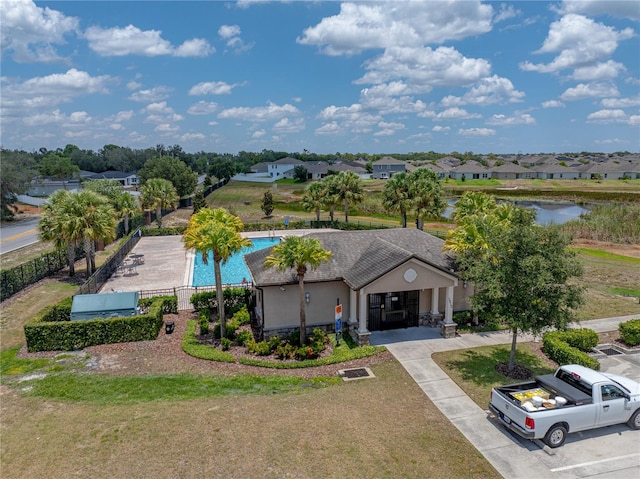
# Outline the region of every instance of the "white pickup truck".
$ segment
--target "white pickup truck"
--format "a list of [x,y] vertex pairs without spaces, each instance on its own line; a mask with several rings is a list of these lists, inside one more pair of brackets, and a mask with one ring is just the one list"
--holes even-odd
[[601,373],[579,365],[566,365],[561,367],[553,374],[538,376],[533,381],[492,388],[489,407],[501,424],[523,437],[530,440],[541,439],[552,449],[564,445],[568,432],[576,432],[625,422],[633,429],[640,429],[640,383],[617,375]]

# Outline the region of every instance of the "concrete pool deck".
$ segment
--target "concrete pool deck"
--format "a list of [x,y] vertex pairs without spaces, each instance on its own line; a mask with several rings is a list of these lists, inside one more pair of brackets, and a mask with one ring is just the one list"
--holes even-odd
[[[143,291],[174,288],[191,285],[195,252],[186,250],[182,241],[182,236],[177,236],[156,236],[142,237],[129,254],[144,254],[144,264],[138,265],[135,270],[125,273],[118,272],[108,279],[99,292],[104,293],[115,291]],[[248,238],[260,238],[272,236],[280,237],[287,236],[301,236],[308,233],[334,231],[330,229],[300,229],[298,230],[278,230],[243,232],[242,236]]]

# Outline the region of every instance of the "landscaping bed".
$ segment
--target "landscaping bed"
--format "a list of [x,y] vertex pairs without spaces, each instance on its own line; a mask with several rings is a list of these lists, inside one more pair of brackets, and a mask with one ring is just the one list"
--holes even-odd
[[[373,356],[335,364],[295,369],[276,369],[213,361],[195,358],[185,353],[180,346],[186,329],[186,321],[196,319],[195,313],[182,311],[177,314],[164,315],[164,321],[174,321],[175,328],[172,334],[166,334],[164,327],[156,340],[131,342],[92,346],[83,349],[91,357],[86,362],[87,370],[105,374],[123,375],[170,374],[188,373],[195,374],[235,375],[240,373],[262,375],[280,374],[311,378],[325,376],[336,376],[338,371],[346,368],[365,367],[390,361],[394,358],[388,351],[383,351]],[[24,346],[17,355],[21,358],[52,358],[61,352],[53,352],[28,353]],[[238,355],[247,355],[245,347],[232,347],[229,352]]]

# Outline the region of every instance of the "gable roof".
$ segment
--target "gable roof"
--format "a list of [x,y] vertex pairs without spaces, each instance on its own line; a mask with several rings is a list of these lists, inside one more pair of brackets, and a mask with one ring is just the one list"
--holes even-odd
[[136,176],[135,173],[118,171],[106,171],[101,173],[95,173],[87,177],[87,179],[124,179],[129,177]]
[[396,159],[390,156],[385,156],[374,162],[373,161],[374,166],[375,164],[382,165],[380,164],[400,165],[404,165],[406,162],[399,160]]
[[[428,264],[448,274],[452,274],[450,267],[452,257],[442,252],[443,240],[417,229],[403,228],[357,231],[345,231],[310,233],[304,236],[319,239],[323,248],[332,252],[331,259],[314,270],[309,270],[305,276],[305,282],[343,281],[353,289],[359,289],[413,258]],[[256,287],[264,286],[297,283],[297,275],[293,269],[282,272],[275,269],[264,269],[265,258],[271,253],[272,247],[243,256]]]
[[275,161],[270,164],[283,165],[288,165],[292,164],[294,165],[303,164],[304,162],[300,160],[290,157],[286,157]]

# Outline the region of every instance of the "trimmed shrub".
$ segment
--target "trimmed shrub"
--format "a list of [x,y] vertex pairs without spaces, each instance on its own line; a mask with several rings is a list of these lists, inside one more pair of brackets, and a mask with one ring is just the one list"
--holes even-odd
[[239,346],[246,346],[247,342],[254,339],[253,336],[252,332],[248,330],[243,330],[239,332],[238,332],[236,336],[236,341]]
[[[248,289],[240,287],[232,287],[223,289],[223,296],[225,304],[225,315],[232,315],[246,307],[251,293]],[[191,296],[191,301],[196,311],[207,308],[213,312],[217,312],[217,295],[215,291],[206,291],[208,292],[196,293]]]
[[[37,316],[25,325],[24,329],[28,352],[49,351],[63,351],[78,350],[93,345],[156,339],[163,325],[163,310],[172,308],[171,304],[165,305],[167,300],[170,304],[175,297],[163,297],[153,298],[147,313],[133,316],[110,318],[98,318],[90,320],[74,321],[61,319],[66,313],[66,300],[46,309],[45,313]],[[51,322],[49,318],[59,318]]]
[[200,330],[200,334],[203,335],[209,334],[210,329],[209,326],[209,319],[208,310],[204,310],[200,312],[199,317],[199,321],[198,319]]
[[222,351],[228,351],[230,348],[233,342],[233,341],[227,338],[222,338],[221,341],[221,347]]
[[250,322],[250,315],[246,308],[246,306],[244,306],[239,310],[233,314],[232,320],[238,322],[240,326],[251,323]]
[[634,319],[619,324],[619,327],[618,327],[621,338],[624,343],[630,346],[635,346],[640,344],[640,318]]
[[253,338],[246,343],[247,349],[250,354],[255,354],[261,356],[266,356],[271,354],[271,349],[266,341],[256,342]]
[[552,360],[561,365],[568,364],[578,364],[596,370],[600,370],[600,363],[594,358],[586,353],[598,344],[598,336],[596,332],[589,329],[583,328],[563,331],[552,331],[543,334],[543,352]]

